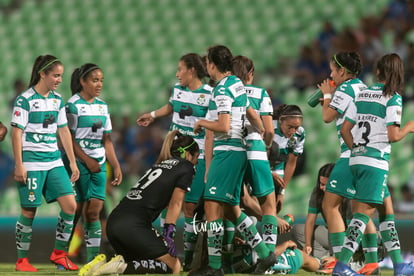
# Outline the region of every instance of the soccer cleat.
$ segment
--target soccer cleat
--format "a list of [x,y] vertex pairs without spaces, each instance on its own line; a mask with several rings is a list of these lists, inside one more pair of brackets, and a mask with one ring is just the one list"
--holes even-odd
[[224,276],[224,272],[222,268],[218,269],[210,268],[212,267],[208,266],[194,271],[192,271],[187,275],[190,276]]
[[358,274],[369,275],[380,275],[380,268],[378,263],[366,263],[361,269],[357,271]]
[[268,256],[267,257],[263,259],[259,259],[257,263],[254,271],[253,274],[263,274],[276,263],[277,263],[277,258],[274,252],[270,252]]
[[17,260],[15,269],[16,271],[29,272],[37,272],[38,270],[30,264],[28,259],[27,257],[25,258],[20,258]]
[[127,264],[124,259],[122,255],[117,255],[114,257],[108,262],[102,265],[95,270],[92,275],[96,275],[113,274],[122,274],[125,270],[127,266]]
[[104,254],[99,254],[90,262],[83,266],[80,270],[78,275],[81,276],[89,276],[93,275],[94,271],[95,271],[101,266],[106,263],[106,255]]
[[414,275],[414,267],[412,264],[412,262],[408,263],[402,263],[394,264],[394,276],[401,276],[410,275]]
[[337,261],[332,273],[333,276],[354,276],[363,275],[357,273],[353,270],[347,265],[346,264],[339,261]]
[[337,262],[337,259],[334,260],[336,261],[332,261],[325,264],[324,266],[317,270],[316,271],[317,274],[330,274],[328,275],[332,274],[332,272]]
[[54,249],[50,257],[50,261],[55,264],[59,266],[59,265],[63,266],[64,269],[73,271],[78,270],[78,266],[71,261],[68,257],[66,251]]

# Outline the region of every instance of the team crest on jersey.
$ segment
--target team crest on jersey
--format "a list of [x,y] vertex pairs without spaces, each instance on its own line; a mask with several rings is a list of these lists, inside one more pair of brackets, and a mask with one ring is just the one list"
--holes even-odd
[[37,101],[35,101],[32,106],[34,109],[38,109],[40,106],[39,107],[39,102]]
[[203,105],[206,101],[206,98],[204,94],[202,94],[198,97],[197,102],[199,105]]
[[99,110],[100,114],[103,114],[101,115],[105,114],[105,113],[104,109],[102,105],[99,105]]
[[287,145],[289,149],[290,148],[294,148],[296,146],[297,142],[296,138],[295,137],[291,137],[288,141]]
[[55,99],[52,101],[53,109],[58,110],[58,106],[59,108],[58,104],[58,100]]
[[32,202],[36,200],[36,198],[33,192],[29,192],[28,200]]

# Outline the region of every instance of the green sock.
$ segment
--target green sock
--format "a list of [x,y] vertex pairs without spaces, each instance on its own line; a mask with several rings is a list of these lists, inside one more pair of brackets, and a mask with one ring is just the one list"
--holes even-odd
[[260,259],[268,257],[270,252],[265,243],[264,243],[253,222],[245,213],[241,212],[241,215],[237,219],[235,224],[237,229],[241,234],[244,240],[251,246],[254,251],[256,251]]
[[85,234],[84,234],[86,246],[87,263],[91,261],[99,254],[101,241],[102,231],[101,227],[101,223],[98,219],[98,221],[89,223],[84,223],[84,228]]
[[222,247],[224,232],[223,219],[218,219],[207,223],[207,239],[208,253],[209,267],[216,269],[220,269],[222,265],[222,260],[221,262],[222,254]]
[[370,218],[364,214],[360,213],[355,213],[350,223],[347,228],[346,235],[343,246],[339,255],[338,260],[342,262],[348,264],[352,256],[358,248],[364,232],[365,232],[366,226]]
[[233,245],[235,233],[235,227],[234,223],[228,220],[224,220],[223,222],[224,228],[223,249],[222,253],[223,255],[223,262],[225,265],[225,273],[232,273],[231,267],[233,262]]
[[192,263],[194,252],[195,247],[197,240],[197,233],[195,233],[193,225],[193,219],[194,218],[190,217],[191,218],[185,217],[184,230],[183,234],[184,248],[184,264],[188,265]]
[[337,232],[335,233],[329,233],[329,240],[332,247],[333,252],[334,256],[338,259],[340,253],[342,248],[345,237],[345,232]]
[[362,245],[365,259],[365,263],[378,263],[378,241],[377,234],[375,233],[372,233],[368,234],[364,234],[362,237]]
[[263,240],[264,242],[271,252],[274,252],[276,246],[277,238],[277,227],[278,223],[276,217],[271,215],[263,215],[262,218],[262,234]]
[[21,215],[16,223],[15,234],[16,238],[17,254],[18,258],[24,258],[28,256],[28,252],[30,248],[32,235],[32,229],[33,219],[27,218],[25,216]]
[[403,259],[401,255],[400,243],[397,231],[395,227],[394,214],[389,214],[391,215],[386,215],[382,221],[380,216],[380,223],[379,228],[382,239],[385,247],[393,263],[393,264],[400,263],[404,263]]
[[61,211],[59,215],[56,231],[55,249],[60,250],[62,250],[66,252],[68,251],[69,242],[73,228],[73,222],[75,215],[76,214],[67,214],[62,211]]

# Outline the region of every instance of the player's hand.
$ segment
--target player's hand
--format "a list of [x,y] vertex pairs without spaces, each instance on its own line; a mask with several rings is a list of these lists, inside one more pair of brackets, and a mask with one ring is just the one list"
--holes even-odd
[[122,172],[119,166],[118,168],[114,169],[114,177],[115,177],[113,181],[112,180],[111,185],[116,186],[120,185],[122,181],[123,175],[122,177]]
[[288,248],[292,248],[293,249],[297,248],[297,244],[293,241],[292,240],[288,240],[287,242],[286,240],[287,246]]
[[0,141],[3,141],[6,136],[6,135],[8,131],[7,127],[5,126],[1,123],[0,124]]
[[201,120],[197,121],[196,121],[194,125],[193,132],[197,134],[201,133],[202,131]]
[[78,168],[76,164],[76,162],[74,162],[70,164],[71,172],[72,172],[71,176],[70,181],[73,182],[77,181],[79,178],[80,173]]
[[324,94],[332,94],[334,93],[336,88],[335,85],[331,79],[325,79],[322,83],[317,85],[317,86],[321,91]]
[[151,113],[146,113],[142,115],[136,120],[136,123],[137,125],[146,127],[150,125],[154,120],[154,118],[149,114]]
[[176,232],[176,226],[173,224],[164,224],[163,231],[163,236],[165,241],[166,241],[168,249],[168,253],[172,256],[175,257],[177,256],[177,252],[176,247],[174,240]]
[[281,177],[276,173],[272,173],[273,180],[274,184],[282,188],[283,189],[287,188],[286,187],[286,185],[282,177]]
[[312,247],[309,245],[305,245],[304,249],[302,250],[308,255],[310,255],[312,251]]
[[27,172],[23,165],[16,165],[14,172],[14,179],[18,182],[22,182],[20,183],[26,184],[27,176]]
[[92,158],[87,158],[89,159],[85,160],[85,163],[89,171],[93,173],[97,173],[101,171],[101,166],[98,161]]
[[292,226],[287,222],[284,219],[277,217],[278,223],[278,233],[281,234],[287,233],[291,230]]

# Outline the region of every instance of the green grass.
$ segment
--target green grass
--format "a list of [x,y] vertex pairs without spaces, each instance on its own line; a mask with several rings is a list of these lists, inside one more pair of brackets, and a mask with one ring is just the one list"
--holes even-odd
[[[9,275],[14,275],[12,276],[21,275],[26,275],[24,276],[33,275],[77,275],[77,272],[56,270],[55,265],[49,264],[32,264],[39,270],[37,273],[19,272],[14,271],[15,264],[9,263],[0,263],[0,275],[4,276]],[[389,276],[393,275],[393,271],[388,269],[381,269],[381,276]],[[295,275],[317,275],[317,274],[301,270]],[[231,274],[236,276],[239,275],[248,275],[246,274]],[[179,275],[186,275],[188,274],[183,272]],[[157,274],[151,274],[155,276]]]

